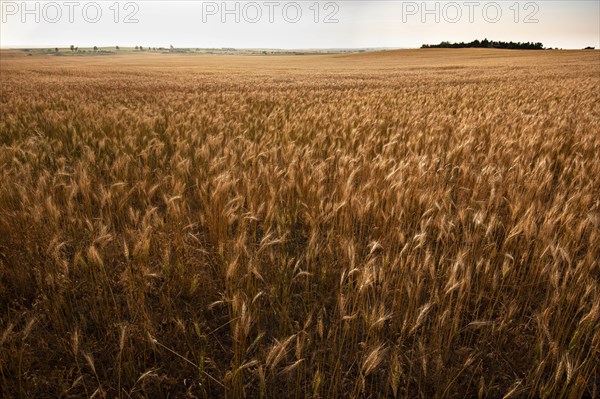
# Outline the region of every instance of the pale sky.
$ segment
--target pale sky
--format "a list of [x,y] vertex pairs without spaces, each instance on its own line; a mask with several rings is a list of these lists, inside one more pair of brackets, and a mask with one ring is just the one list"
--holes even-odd
[[362,1],[269,0],[263,1],[173,1],[157,0],[135,1],[98,0],[34,1],[0,1],[0,47],[67,47],[72,44],[79,47],[130,46],[213,48],[315,48],[418,47],[424,43],[438,43],[444,40],[456,42],[487,38],[491,40],[543,42],[546,47],[572,48],[600,47],[600,0],[576,1],[545,0],[541,1],[406,1],[402,0]]

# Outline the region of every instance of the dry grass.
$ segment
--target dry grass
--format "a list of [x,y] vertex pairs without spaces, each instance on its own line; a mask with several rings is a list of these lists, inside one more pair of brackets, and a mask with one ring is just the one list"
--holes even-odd
[[597,397],[600,384],[600,74],[598,52],[535,52],[472,50],[422,50],[339,56],[273,57],[202,56],[26,57],[3,51],[1,60],[0,171],[0,396],[7,397],[412,397]]

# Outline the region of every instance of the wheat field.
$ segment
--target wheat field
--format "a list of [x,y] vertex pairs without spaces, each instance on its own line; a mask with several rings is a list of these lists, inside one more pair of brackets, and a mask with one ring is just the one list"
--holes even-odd
[[0,396],[7,398],[213,398],[463,398],[591,398],[600,396],[600,52],[588,51],[450,50],[393,51],[342,55],[254,56],[119,55],[58,57],[2,51],[0,65]]

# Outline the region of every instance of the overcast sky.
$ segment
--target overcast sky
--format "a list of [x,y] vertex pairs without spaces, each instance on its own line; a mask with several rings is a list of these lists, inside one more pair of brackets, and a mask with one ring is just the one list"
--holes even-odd
[[442,41],[468,41],[486,38],[493,40],[542,42],[546,47],[575,48],[594,46],[600,49],[600,1],[559,1],[555,0],[533,1],[402,1],[396,0],[374,1],[318,1],[313,0],[279,1],[167,1],[161,0],[139,1],[27,1],[23,7],[23,0],[13,1],[0,0],[1,12],[0,45],[4,47],[66,47],[72,44],[79,47],[104,46],[131,46],[213,48],[229,47],[242,48],[313,48],[418,47],[424,43],[438,43]]

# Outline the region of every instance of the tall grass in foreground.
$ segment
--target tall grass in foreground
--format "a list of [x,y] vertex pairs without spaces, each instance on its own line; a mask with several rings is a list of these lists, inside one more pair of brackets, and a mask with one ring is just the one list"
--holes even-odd
[[544,67],[495,67],[484,66],[378,69],[375,61],[340,58],[341,71],[302,68],[282,73],[265,62],[266,71],[232,66],[225,72],[185,70],[174,72],[154,66],[134,72],[85,65],[78,69],[3,61],[0,119],[0,388],[3,397],[415,397],[580,398],[600,395],[600,123],[599,66],[594,59],[548,58]]

